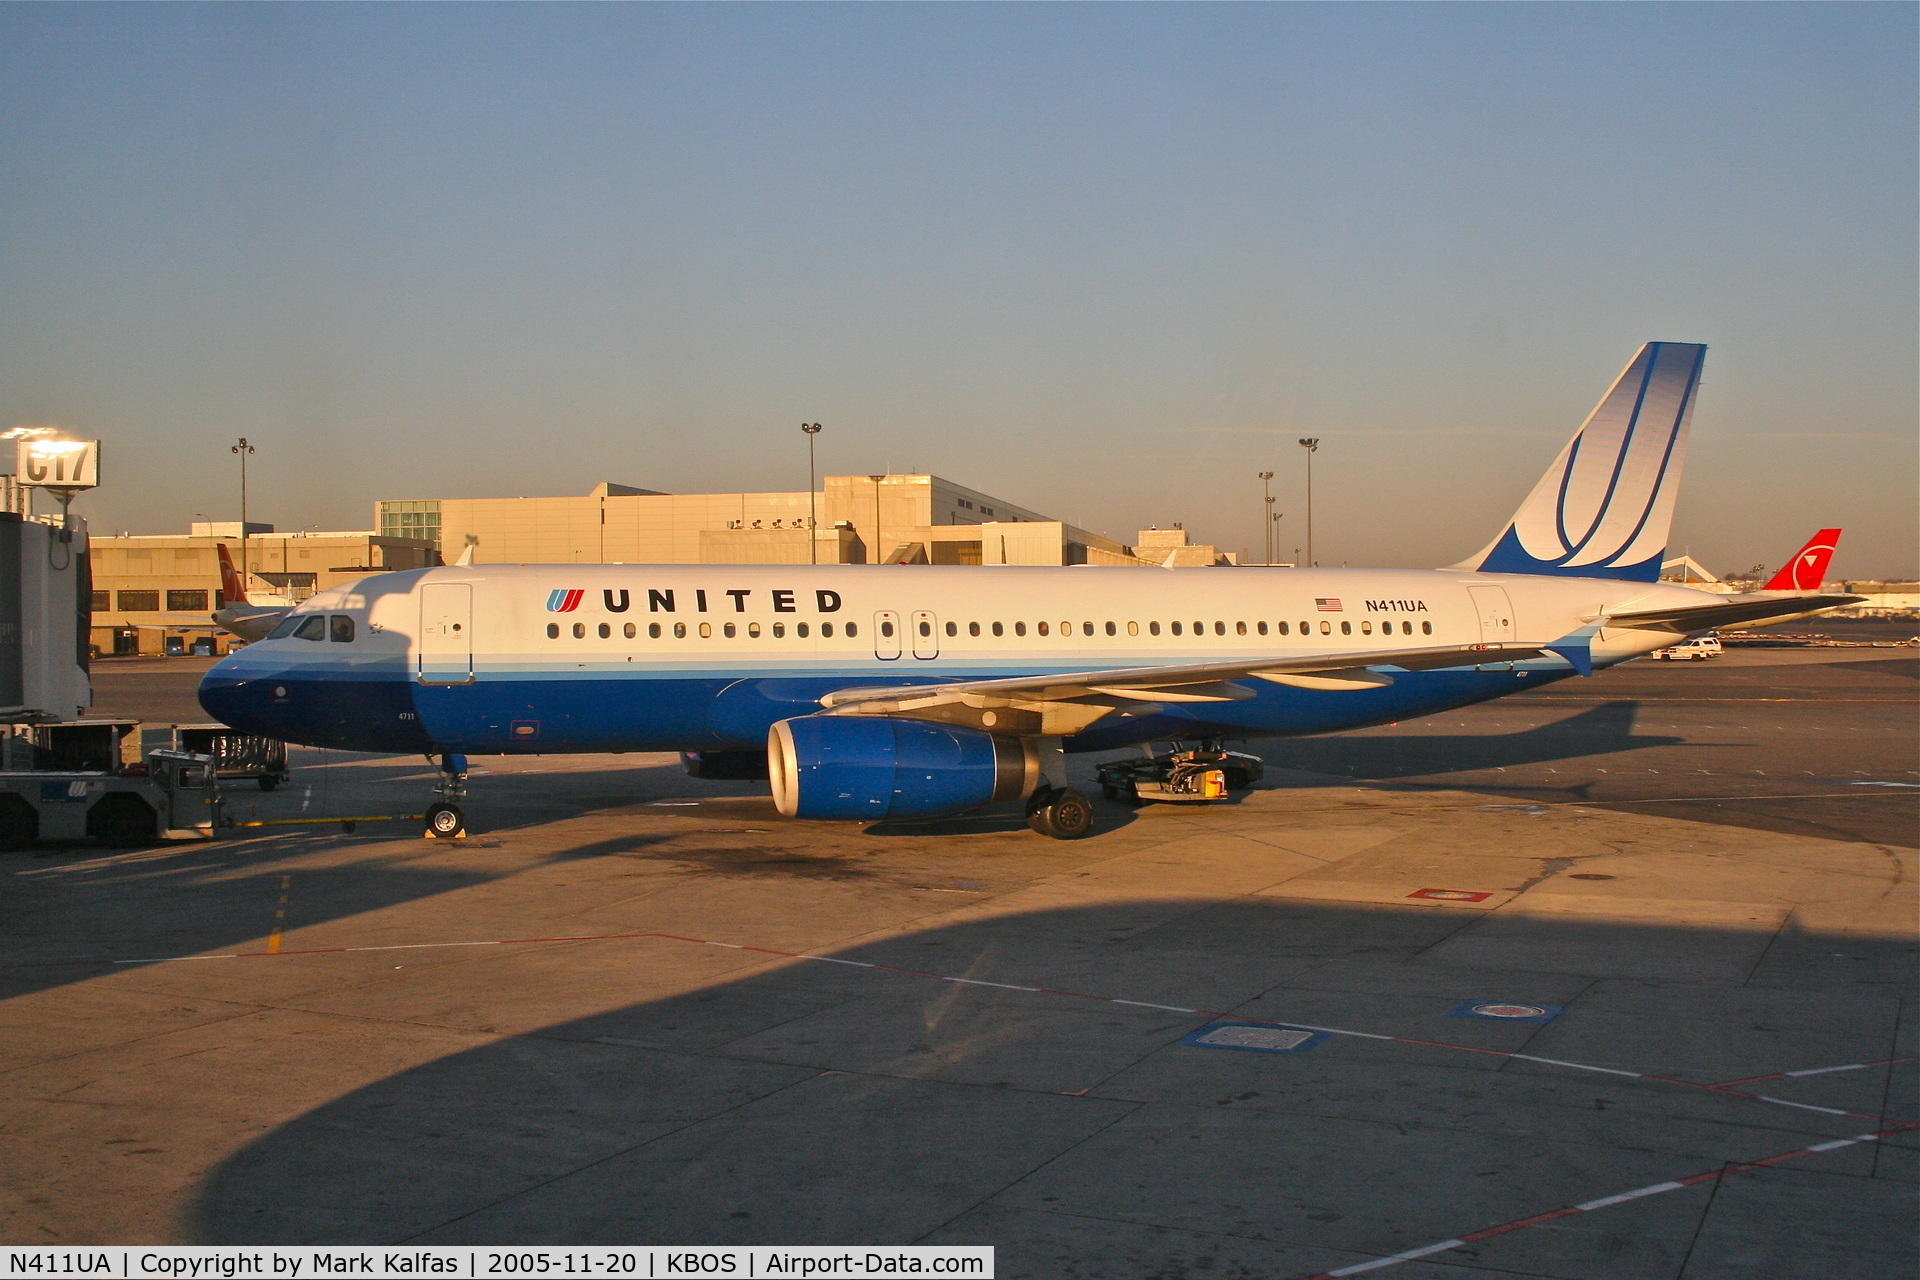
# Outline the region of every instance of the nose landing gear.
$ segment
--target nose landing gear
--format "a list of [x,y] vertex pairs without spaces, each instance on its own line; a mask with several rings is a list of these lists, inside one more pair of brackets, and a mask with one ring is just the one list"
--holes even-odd
[[462,838],[467,834],[464,815],[458,802],[466,797],[467,758],[459,753],[443,754],[438,763],[442,779],[433,789],[439,799],[426,810],[424,837],[445,839]]

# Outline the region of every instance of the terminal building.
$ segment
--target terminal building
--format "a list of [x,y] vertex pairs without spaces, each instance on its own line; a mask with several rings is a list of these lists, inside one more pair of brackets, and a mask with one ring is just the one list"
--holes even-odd
[[430,542],[449,563],[471,550],[471,563],[754,563],[1151,566],[1232,563],[1214,548],[1188,544],[1184,529],[1148,530],[1132,547],[934,475],[827,476],[819,492],[670,494],[606,482],[580,497],[458,498],[384,500],[375,504],[375,523],[383,536]]
[[[938,477],[924,475],[826,476],[821,491],[807,492],[670,494],[607,482],[578,497],[421,498],[378,501],[372,531],[278,533],[272,524],[247,524],[245,584],[254,603],[293,602],[372,573],[452,563],[467,554],[468,563],[582,563],[1086,565],[1121,567],[1201,566],[1235,562],[1212,546],[1191,544],[1181,528],[1143,530],[1131,546]],[[212,628],[210,613],[224,604],[216,547],[224,543],[238,566],[243,546],[239,522],[194,523],[188,534],[91,537],[92,649],[99,655],[225,653],[229,636]]]
[[[216,547],[225,544],[238,569],[243,554],[240,522],[194,523],[186,535],[92,536],[89,540],[92,594],[91,647],[99,655],[188,653],[199,643],[203,652],[225,652],[227,633],[212,630],[211,612],[225,604]],[[296,602],[318,591],[380,571],[421,567],[439,563],[437,551],[429,540],[387,537],[369,531],[276,533],[272,524],[248,522],[245,544],[247,593],[256,603],[278,599]]]

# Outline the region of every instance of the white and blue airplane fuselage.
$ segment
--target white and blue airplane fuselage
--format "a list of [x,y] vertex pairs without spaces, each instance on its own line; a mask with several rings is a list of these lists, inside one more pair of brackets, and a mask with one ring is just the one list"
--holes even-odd
[[199,695],[209,713],[235,728],[319,747],[436,754],[451,773],[468,754],[652,751],[767,753],[776,803],[788,815],[829,818],[929,816],[1019,797],[1038,805],[1065,792],[1060,755],[1150,743],[1316,734],[1411,718],[1588,673],[1714,627],[1807,613],[1845,600],[1720,595],[1658,582],[1705,347],[1652,342],[1641,350],[1498,536],[1477,557],[1439,570],[471,564],[380,574],[317,595],[293,609],[266,640],[233,653],[206,674]]
[[[1340,656],[1346,667],[1379,665],[1391,684],[1325,690],[1256,680],[1244,700],[1166,703],[1145,715],[1105,716],[1066,739],[1067,750],[1099,750],[1153,741],[1315,734],[1390,721],[1478,701],[1576,674],[1564,656],[1465,652],[1457,667],[1395,673],[1394,651],[1497,643],[1508,650],[1578,631],[1589,619],[1628,607],[1719,600],[1696,590],[1657,584],[1448,571],[1232,569],[1133,570],[1074,567],[477,565],[380,574],[312,597],[283,623],[280,637],[236,651],[207,675],[200,698],[223,722],[319,747],[464,754],[762,749],[774,722],[821,711],[821,698],[842,689],[1060,676],[1081,672]],[[1593,665],[1606,666],[1671,643],[1671,631],[1613,632],[1593,647]],[[324,616],[301,637],[299,620]]]

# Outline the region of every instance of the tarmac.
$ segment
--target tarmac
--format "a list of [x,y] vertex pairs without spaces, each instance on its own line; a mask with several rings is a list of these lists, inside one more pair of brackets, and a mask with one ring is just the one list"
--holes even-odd
[[[1916,681],[1912,651],[1775,649],[1682,666],[1646,662],[1413,724],[1250,746],[1273,766],[1260,788],[1224,805],[1101,807],[1094,838],[1064,843],[1035,836],[1012,811],[917,825],[797,824],[777,818],[760,785],[693,781],[667,756],[476,758],[470,839],[426,842],[410,821],[258,828],[220,841],[109,854],[80,848],[0,856],[0,1238],[11,1243],[993,1244],[1003,1277],[1678,1277],[1906,1277],[1915,1273]],[[420,760],[298,751],[291,785],[232,797],[243,821],[418,813],[434,776]],[[198,663],[101,665],[97,713],[187,720]]]

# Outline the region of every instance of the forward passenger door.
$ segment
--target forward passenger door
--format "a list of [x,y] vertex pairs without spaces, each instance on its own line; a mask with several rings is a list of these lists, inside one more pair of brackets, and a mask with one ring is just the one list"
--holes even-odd
[[427,583],[420,590],[420,628],[416,644],[417,679],[424,684],[464,684],[473,682],[472,641],[472,586],[467,583]]

